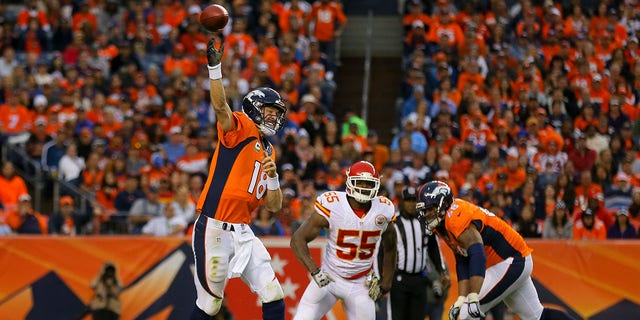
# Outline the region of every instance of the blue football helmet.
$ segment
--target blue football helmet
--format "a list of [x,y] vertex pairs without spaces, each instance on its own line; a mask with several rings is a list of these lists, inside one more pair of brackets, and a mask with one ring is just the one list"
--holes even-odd
[[[248,93],[243,99],[242,106],[244,112],[257,126],[262,133],[267,136],[272,136],[282,129],[286,120],[286,108],[282,99],[278,92],[270,88],[264,87],[260,87]],[[263,107],[266,106],[273,107],[279,110],[279,112],[275,124],[270,124],[264,121]]]
[[425,184],[419,189],[416,207],[418,217],[426,222],[427,230],[430,233],[442,222],[447,211],[453,203],[454,199],[451,189],[445,182],[439,181],[432,181]]

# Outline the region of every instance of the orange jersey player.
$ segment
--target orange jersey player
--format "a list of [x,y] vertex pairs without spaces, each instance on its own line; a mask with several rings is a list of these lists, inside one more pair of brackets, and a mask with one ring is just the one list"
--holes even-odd
[[243,112],[233,112],[227,103],[222,81],[221,64],[224,46],[216,50],[213,39],[208,43],[207,54],[211,102],[216,115],[218,136],[217,146],[213,155],[207,180],[196,206],[199,215],[193,228],[192,241],[195,264],[194,280],[198,296],[190,319],[209,319],[218,313],[222,304],[225,286],[230,278],[241,277],[260,298],[264,319],[283,320],[285,312],[284,295],[282,288],[270,264],[271,258],[264,245],[254,234],[249,226],[252,211],[263,205],[268,211],[277,212],[282,208],[282,197],[271,144],[266,138],[276,134],[284,125],[286,118],[286,108],[279,94],[273,89],[261,87],[250,92],[242,99]]
[[441,181],[432,181],[420,186],[416,208],[420,217],[425,220],[427,232],[435,232],[444,240],[455,254],[459,297],[449,311],[449,319],[457,319],[484,318],[486,312],[502,301],[521,319],[535,320],[540,319],[573,319],[567,314],[558,310],[543,308],[531,278],[533,263],[530,249],[521,236],[505,222],[488,210],[461,199],[454,199],[451,189],[447,184]]

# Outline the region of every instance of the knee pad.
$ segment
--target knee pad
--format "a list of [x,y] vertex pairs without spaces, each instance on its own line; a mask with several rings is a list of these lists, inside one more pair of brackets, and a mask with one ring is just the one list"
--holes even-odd
[[216,297],[211,297],[211,299],[207,299],[208,301],[201,303],[200,298],[196,303],[196,304],[201,310],[210,315],[216,315],[219,311],[222,305],[222,299],[214,298]]
[[283,299],[284,295],[282,288],[280,285],[278,280],[274,277],[275,278],[264,287],[257,292],[257,293],[261,300],[263,304]]

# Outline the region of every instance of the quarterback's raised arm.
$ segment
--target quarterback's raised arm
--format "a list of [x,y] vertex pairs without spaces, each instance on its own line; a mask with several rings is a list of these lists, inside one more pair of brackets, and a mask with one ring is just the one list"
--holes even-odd
[[318,266],[312,258],[309,251],[308,243],[315,239],[325,227],[329,227],[329,224],[327,220],[319,214],[313,213],[291,237],[290,245],[297,258],[309,272],[313,272],[317,270]]
[[215,111],[216,119],[220,124],[225,132],[227,132],[235,129],[235,123],[232,118],[232,113],[231,109],[227,103],[224,89],[222,81],[221,63],[224,50],[224,43],[222,42],[219,49],[216,49],[215,45],[215,41],[213,38],[208,42],[207,53],[209,75],[210,93],[211,103]]

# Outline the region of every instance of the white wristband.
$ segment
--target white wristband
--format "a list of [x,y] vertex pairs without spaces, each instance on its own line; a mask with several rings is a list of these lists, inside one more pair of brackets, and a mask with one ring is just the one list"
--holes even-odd
[[209,73],[209,78],[212,80],[217,80],[222,78],[221,67],[221,63],[220,63],[215,66],[207,66]]
[[267,189],[270,190],[280,190],[279,177],[277,173],[275,177],[267,177]]

